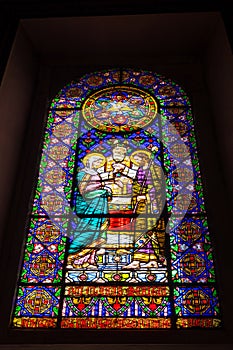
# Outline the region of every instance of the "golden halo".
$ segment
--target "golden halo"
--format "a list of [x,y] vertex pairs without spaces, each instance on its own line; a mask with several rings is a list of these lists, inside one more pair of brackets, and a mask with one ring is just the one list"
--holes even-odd
[[153,154],[149,151],[145,150],[138,150],[134,152],[133,152],[130,157],[130,159],[132,162],[133,163],[138,166],[139,165],[137,161],[135,161],[134,156],[138,154],[138,153],[142,153],[147,155],[149,158],[150,159],[152,155]]
[[86,166],[89,159],[94,156],[97,157],[101,158],[102,160],[102,161],[99,167],[101,167],[105,164],[106,160],[105,156],[103,154],[99,153],[95,152],[97,153],[93,152],[95,153],[90,153],[85,156],[82,160],[82,163]]

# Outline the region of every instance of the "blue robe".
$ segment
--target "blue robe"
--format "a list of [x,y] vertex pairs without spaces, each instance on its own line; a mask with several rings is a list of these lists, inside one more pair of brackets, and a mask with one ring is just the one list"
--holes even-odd
[[82,196],[78,188],[83,179],[89,175],[85,171],[80,171],[77,176],[77,185],[75,197],[75,210],[76,214],[81,218],[76,228],[74,233],[73,240],[70,245],[69,250],[69,254],[72,254],[78,252],[84,248],[88,248],[89,245],[94,241],[100,238],[106,239],[106,231],[102,229],[102,225],[106,223],[107,220],[106,215],[108,212],[108,202],[109,192],[105,189],[98,189],[87,192]]

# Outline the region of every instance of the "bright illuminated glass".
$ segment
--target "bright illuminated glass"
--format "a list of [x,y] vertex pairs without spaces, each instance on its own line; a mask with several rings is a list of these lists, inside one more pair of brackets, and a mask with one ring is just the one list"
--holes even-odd
[[14,327],[29,328],[150,328],[189,328],[193,327],[210,328],[220,326],[219,304],[216,290],[212,251],[205,208],[190,102],[182,88],[172,81],[152,72],[116,69],[103,71],[87,75],[63,88],[52,101],[47,121],[36,192],[28,223],[29,227],[27,234],[23,264],[20,275],[12,322]]

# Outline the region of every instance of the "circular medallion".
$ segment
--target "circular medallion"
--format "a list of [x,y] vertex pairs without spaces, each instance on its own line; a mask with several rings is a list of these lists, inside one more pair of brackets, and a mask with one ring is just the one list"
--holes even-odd
[[149,124],[156,116],[158,107],[154,98],[147,92],[137,88],[124,86],[115,86],[108,88],[102,89],[96,92],[87,99],[83,105],[82,112],[85,119],[91,126],[99,130],[110,132],[128,131],[133,131],[140,128],[143,128]]

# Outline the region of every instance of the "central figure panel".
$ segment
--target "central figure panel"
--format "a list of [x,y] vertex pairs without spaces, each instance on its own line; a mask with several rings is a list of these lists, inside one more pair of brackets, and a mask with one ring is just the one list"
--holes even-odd
[[[159,158],[159,143],[155,137],[149,137],[142,131],[133,133],[126,138],[122,136],[114,134],[103,135],[93,129],[88,135],[84,134],[79,138],[77,148],[78,154],[75,182],[73,186],[73,209],[78,219],[78,223],[73,231],[69,248],[67,282],[96,282],[100,283],[113,282],[123,283],[127,282],[138,283],[163,282],[167,281],[167,270],[165,254],[165,221],[162,214],[165,200],[165,178]],[[145,141],[148,137],[148,148],[144,145],[140,146],[138,139],[143,137]],[[95,137],[96,143],[94,147],[89,148],[87,140]]]

